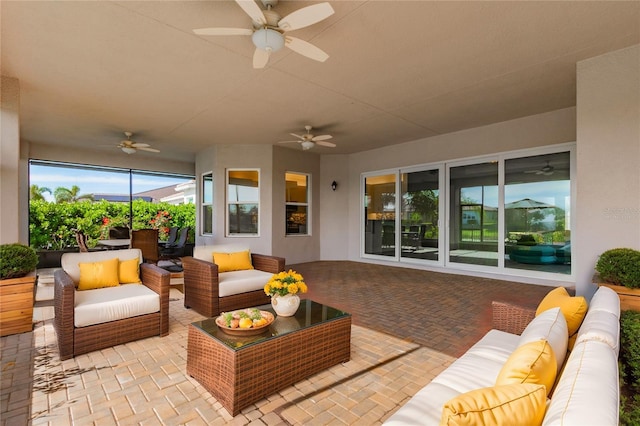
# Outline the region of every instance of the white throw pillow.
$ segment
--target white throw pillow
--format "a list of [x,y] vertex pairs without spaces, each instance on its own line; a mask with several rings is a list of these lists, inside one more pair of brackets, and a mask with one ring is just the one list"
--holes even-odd
[[552,348],[554,354],[556,358],[558,369],[560,371],[565,359],[567,353],[568,337],[568,330],[566,321],[564,316],[559,308],[553,308],[543,312],[533,319],[527,326],[521,335],[518,345],[518,347],[530,342],[540,340],[547,340]]

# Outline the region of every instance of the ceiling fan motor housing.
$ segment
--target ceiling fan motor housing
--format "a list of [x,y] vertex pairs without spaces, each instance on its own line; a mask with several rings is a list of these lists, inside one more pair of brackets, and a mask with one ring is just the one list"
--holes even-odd
[[275,52],[281,49],[284,45],[284,38],[281,33],[275,30],[267,28],[263,28],[258,30],[254,32],[252,36],[252,40],[255,46],[260,49],[264,50],[268,52]]

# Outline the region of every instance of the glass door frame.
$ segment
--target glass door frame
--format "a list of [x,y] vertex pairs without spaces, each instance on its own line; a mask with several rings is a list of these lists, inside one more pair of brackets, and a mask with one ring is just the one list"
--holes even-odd
[[[578,266],[572,251],[570,260],[571,269],[569,274],[525,269],[505,268],[506,235],[505,224],[505,166],[506,160],[565,152],[570,152],[570,211],[568,216],[573,239],[575,235],[575,221],[577,186],[576,155],[576,142],[569,142],[539,147],[527,148],[494,154],[413,166],[367,172],[361,174],[360,185],[360,193],[362,197],[360,205],[360,257],[364,259],[439,267],[452,272],[459,271],[479,272],[494,276],[511,276],[529,279],[541,279],[562,282],[575,282]],[[498,202],[498,227],[497,231],[498,237],[497,266],[489,266],[451,262],[449,253],[451,220],[451,187],[450,182],[451,168],[482,163],[485,162],[496,162],[498,166],[497,170]],[[438,242],[438,261],[425,259],[402,257],[401,232],[402,174],[433,169],[439,169]],[[395,256],[388,256],[365,253],[365,209],[366,179],[382,175],[395,175]]]

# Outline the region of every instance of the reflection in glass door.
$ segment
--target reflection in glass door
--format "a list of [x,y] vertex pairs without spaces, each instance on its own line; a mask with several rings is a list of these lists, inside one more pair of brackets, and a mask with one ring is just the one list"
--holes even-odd
[[570,199],[570,152],[557,153],[505,160],[505,267],[567,274],[571,274]]
[[450,168],[450,205],[449,262],[490,266],[498,266],[498,162],[488,162]]
[[365,253],[370,254],[396,257],[396,226],[395,222],[396,202],[396,174],[374,176],[366,177],[364,181],[365,192],[364,221],[365,226],[364,235]]
[[437,261],[439,259],[438,228],[439,206],[439,169],[434,169],[401,174],[402,199],[401,212],[401,257],[424,259]]

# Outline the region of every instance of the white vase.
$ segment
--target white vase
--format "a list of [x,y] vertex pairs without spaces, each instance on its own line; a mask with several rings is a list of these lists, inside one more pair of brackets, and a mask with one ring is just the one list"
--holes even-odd
[[272,296],[271,301],[272,306],[277,315],[286,317],[289,316],[293,316],[296,312],[299,306],[300,302],[299,296],[294,294],[288,294],[283,296],[277,295]]

